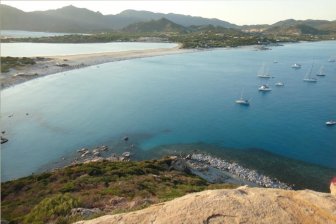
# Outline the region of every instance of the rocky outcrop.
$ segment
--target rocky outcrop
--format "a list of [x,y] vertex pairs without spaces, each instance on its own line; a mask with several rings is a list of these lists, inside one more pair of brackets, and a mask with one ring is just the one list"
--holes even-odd
[[107,215],[92,220],[76,222],[79,224],[135,223],[198,223],[202,224],[207,223],[228,223],[233,224],[237,223],[280,224],[288,223],[323,224],[336,224],[336,197],[329,194],[306,190],[297,191],[278,189],[252,188],[241,187],[234,190],[211,190],[190,194],[171,201],[154,205],[142,210],[128,213],[113,215]]
[[331,180],[330,187],[330,191],[332,195],[336,196],[336,177],[335,177]]

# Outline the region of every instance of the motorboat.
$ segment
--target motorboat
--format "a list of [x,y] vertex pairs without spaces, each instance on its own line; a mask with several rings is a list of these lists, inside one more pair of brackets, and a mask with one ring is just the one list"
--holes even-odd
[[291,67],[295,69],[300,69],[302,67],[301,64],[296,63],[291,66]]
[[328,126],[331,126],[336,124],[336,121],[332,120],[330,120],[326,122],[327,127]]
[[284,86],[284,83],[282,82],[278,82],[274,85],[277,86]]
[[258,88],[258,90],[263,92],[267,92],[272,90],[268,85],[264,84],[262,85]]

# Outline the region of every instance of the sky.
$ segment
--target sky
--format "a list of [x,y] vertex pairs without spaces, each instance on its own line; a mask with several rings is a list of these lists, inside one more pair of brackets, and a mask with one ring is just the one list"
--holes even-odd
[[190,0],[186,1],[174,0],[154,0],[146,1],[136,0],[130,1],[126,0],[120,1],[78,1],[47,1],[43,0],[29,1],[13,1],[2,1],[2,4],[9,5],[27,12],[32,11],[54,9],[60,8],[69,5],[101,12],[103,14],[117,14],[126,9],[144,10],[148,11],[166,13],[173,13],[211,18],[216,18],[240,25],[263,24],[270,24],[287,19],[298,19],[296,20],[311,19],[336,20],[336,0],[202,0]]

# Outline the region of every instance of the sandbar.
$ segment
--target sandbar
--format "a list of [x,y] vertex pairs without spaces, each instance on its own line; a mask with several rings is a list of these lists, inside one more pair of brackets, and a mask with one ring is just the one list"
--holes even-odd
[[52,56],[48,56],[41,58],[36,58],[36,64],[23,66],[10,69],[10,71],[5,73],[1,73],[0,77],[1,87],[5,88],[33,79],[41,77],[48,75],[85,67],[95,65],[116,61],[126,60],[138,58],[150,57],[174,54],[186,53],[198,51],[194,49],[181,49],[181,44],[173,48],[145,49],[147,50],[136,50],[113,52],[96,53],[84,54],[70,55]]

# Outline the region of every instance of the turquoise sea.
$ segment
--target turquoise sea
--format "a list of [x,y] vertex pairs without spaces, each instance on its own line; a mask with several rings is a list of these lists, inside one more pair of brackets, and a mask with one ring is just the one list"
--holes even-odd
[[[327,59],[336,54],[336,41],[289,44],[264,51],[257,51],[252,47],[214,50],[113,62],[52,75],[34,80],[3,90],[1,94],[1,127],[9,141],[1,147],[2,181],[29,175],[75,152],[80,148],[107,144],[117,151],[128,150],[122,143],[122,137],[127,135],[144,156],[150,157],[152,150],[164,145],[189,144],[201,144],[237,149],[256,148],[294,159],[331,168],[336,168],[336,126],[326,127],[325,121],[336,118],[336,63],[329,63]],[[257,73],[262,63],[266,63],[273,77],[266,82],[273,90],[268,93],[258,93],[258,87],[266,81],[257,77]],[[327,76],[319,78],[317,83],[305,83],[302,79],[313,64],[313,76],[323,64]],[[234,103],[239,98],[242,90],[251,103],[249,107],[241,106]],[[296,70],[290,68],[293,63],[301,63],[303,68]],[[278,81],[284,82],[284,87],[273,86]]]

